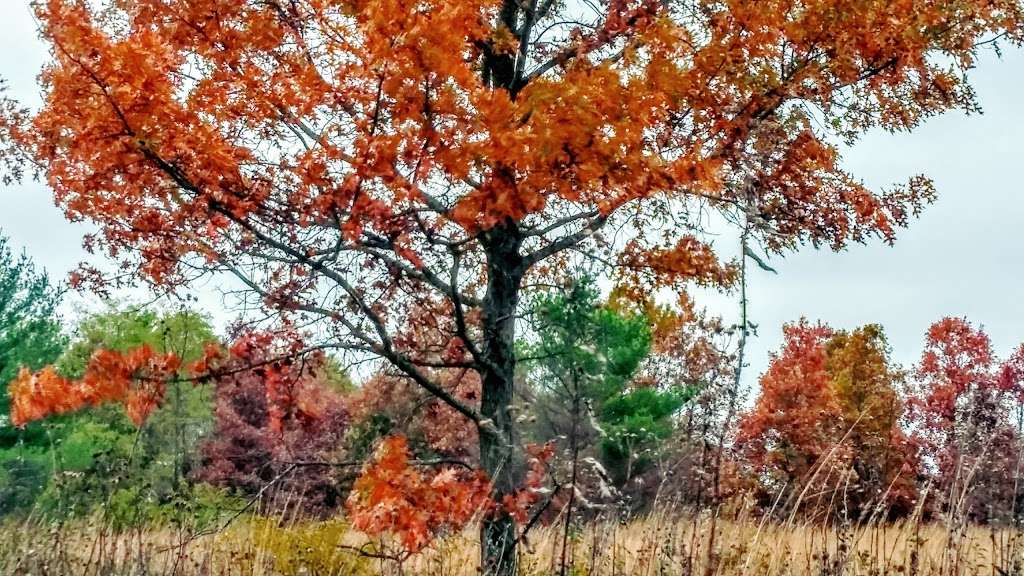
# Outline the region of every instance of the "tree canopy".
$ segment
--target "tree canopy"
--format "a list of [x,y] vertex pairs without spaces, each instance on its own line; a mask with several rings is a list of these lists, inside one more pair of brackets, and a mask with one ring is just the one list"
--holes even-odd
[[904,373],[891,361],[888,344],[880,325],[866,325],[847,332],[802,321],[784,327],[785,343],[763,375],[755,405],[739,422],[738,444],[745,464],[750,466],[769,499],[784,493],[783,511],[801,504],[800,497],[813,492],[815,501],[801,503],[810,506],[834,501],[836,492],[843,491],[843,512],[849,520],[862,520],[882,509],[887,513],[907,514],[918,496],[914,482],[918,472],[918,455],[901,427],[905,407],[900,394]]

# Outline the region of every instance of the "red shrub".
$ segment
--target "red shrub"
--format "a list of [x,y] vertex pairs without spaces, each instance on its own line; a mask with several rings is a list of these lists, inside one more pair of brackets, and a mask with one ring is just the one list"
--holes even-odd
[[[338,450],[348,426],[349,417],[340,394],[325,385],[322,375],[323,357],[269,361],[276,357],[272,346],[258,336],[250,336],[232,346],[232,360],[219,371],[228,375],[216,379],[215,432],[201,447],[201,465],[194,473],[195,479],[253,494],[273,482],[266,492],[268,502],[280,505],[299,502],[304,510],[313,513],[326,513],[342,505],[343,490],[339,483],[339,471],[330,464]],[[238,371],[233,373],[232,364],[238,365]],[[301,499],[286,498],[290,494]]]

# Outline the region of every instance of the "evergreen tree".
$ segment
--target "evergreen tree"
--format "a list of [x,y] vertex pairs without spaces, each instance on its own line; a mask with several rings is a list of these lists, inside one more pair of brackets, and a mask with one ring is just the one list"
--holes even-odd
[[593,446],[616,484],[623,485],[644,468],[657,441],[668,437],[672,430],[671,418],[692,394],[689,390],[674,387],[663,389],[654,384],[634,380],[639,368],[651,349],[651,328],[646,317],[622,312],[602,305],[593,281],[585,278],[577,282],[565,292],[538,298],[532,307],[536,342],[521,347],[528,380],[540,398],[533,404],[539,416],[538,426],[546,429],[540,437],[564,436],[569,439],[572,459]]

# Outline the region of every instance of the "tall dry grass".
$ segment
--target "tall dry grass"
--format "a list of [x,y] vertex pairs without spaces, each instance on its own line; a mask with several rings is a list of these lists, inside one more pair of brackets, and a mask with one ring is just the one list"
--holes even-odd
[[[783,576],[880,575],[898,574],[928,576],[979,575],[996,576],[1024,574],[1024,539],[1019,531],[980,527],[952,531],[939,524],[924,524],[911,521],[847,528],[806,523],[778,524],[747,519],[710,521],[707,516],[685,517],[654,514],[632,522],[597,521],[581,525],[570,538],[571,560],[564,574],[623,576],[697,575],[702,576],[762,575]],[[362,556],[353,549],[367,542],[364,537],[349,530],[341,519],[310,524],[251,516],[239,520],[220,531],[197,537],[188,530],[165,527],[135,530],[115,534],[95,520],[56,525],[29,520],[0,527],[0,573],[7,575],[185,576],[354,575],[361,574],[463,576],[478,574],[477,544],[473,530],[440,539],[427,550],[403,562]],[[563,574],[560,560],[562,525],[534,529],[522,550],[522,575]],[[716,531],[714,550],[707,549],[712,525]]]

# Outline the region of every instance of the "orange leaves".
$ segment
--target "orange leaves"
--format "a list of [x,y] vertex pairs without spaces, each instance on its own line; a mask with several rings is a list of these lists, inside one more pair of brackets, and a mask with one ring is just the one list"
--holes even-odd
[[[62,377],[50,366],[34,374],[24,369],[10,385],[12,404],[12,422],[19,426],[35,420],[109,402],[122,402],[132,421],[139,427],[163,401],[167,384],[173,380],[197,382],[242,375],[257,379],[265,397],[268,428],[280,434],[291,421],[314,422],[337,403],[337,399],[325,393],[320,382],[310,372],[322,366],[323,356],[304,349],[300,336],[288,330],[278,333],[250,332],[238,337],[227,352],[215,343],[207,344],[201,357],[184,367],[177,354],[157,354],[147,345],[125,352],[99,350],[91,357],[81,378],[72,380]],[[304,362],[295,362],[301,356]]]
[[489,501],[490,483],[481,472],[462,472],[449,468],[433,473],[423,473],[411,462],[408,444],[403,436],[395,436],[386,439],[380,444],[371,462],[356,481],[348,500],[348,505],[354,527],[371,535],[389,533],[395,536],[409,553],[415,553],[427,545],[434,536],[459,529],[475,515],[485,509]]
[[499,25],[494,31],[491,36],[491,40],[492,50],[497,54],[513,54],[519,49],[519,42],[509,28],[503,25]]
[[[623,265],[633,268],[646,268],[656,271],[660,277],[674,277],[716,283],[728,283],[732,277],[730,271],[722,268],[712,249],[691,236],[679,240],[672,248],[648,250],[643,256],[638,255],[632,259],[627,256]],[[631,254],[628,247],[626,253]]]
[[681,292],[687,283],[694,282],[704,285],[729,286],[734,282],[737,276],[737,271],[734,265],[722,265],[711,247],[692,236],[685,236],[677,241],[675,245],[670,247],[646,247],[637,240],[630,241],[623,250],[619,260],[621,283],[619,289],[634,294],[637,301],[643,301],[655,288],[670,287]]
[[966,319],[947,317],[931,325],[926,334],[926,349],[918,371],[920,376],[944,378],[959,387],[964,387],[981,378],[994,361],[994,357],[989,337],[980,329],[974,327]]
[[61,414],[111,401],[120,401],[125,404],[128,415],[136,425],[141,425],[163,398],[166,380],[174,376],[180,366],[180,360],[173,354],[157,355],[147,345],[128,353],[100,350],[91,358],[81,379],[75,382],[62,377],[50,366],[36,373],[23,369],[9,387],[12,404],[11,422],[15,425],[20,426],[53,414]]
[[[120,222],[104,229],[101,238],[112,250],[128,244],[141,247],[148,260],[143,269],[156,281],[166,281],[184,245],[190,250],[200,251],[193,234],[178,234],[174,247],[168,246],[167,229],[189,222],[197,230],[209,222],[209,199],[194,204],[174,188],[202,189],[227,204],[227,190],[241,187],[240,163],[250,158],[246,148],[235,146],[196,110],[190,110],[178,97],[183,86],[178,72],[186,60],[184,53],[166,38],[158,27],[140,26],[122,34],[109,31],[84,3],[50,0],[37,8],[43,36],[58,46],[54,60],[42,75],[47,91],[44,108],[32,119],[32,130],[25,132],[20,144],[47,167],[48,182],[69,216]],[[166,210],[173,205],[177,212],[170,218]]]
[[47,367],[35,373],[23,367],[15,379],[9,385],[8,391],[11,399],[11,422],[16,426],[21,426],[29,422],[41,419],[51,414],[69,412],[79,408],[81,404],[75,401],[74,397],[67,393],[70,382],[60,377],[52,367]]
[[391,436],[381,442],[372,459],[355,483],[347,503],[354,527],[372,536],[387,534],[395,536],[409,554],[419,551],[437,536],[459,530],[476,515],[507,513],[521,523],[527,522],[532,507],[546,494],[545,483],[548,477],[548,464],[554,454],[554,443],[527,446],[528,468],[524,485],[514,492],[502,496],[500,506],[491,498],[492,485],[482,470],[470,471],[450,466],[436,471],[428,471],[431,463],[417,463],[412,460],[408,442],[404,436]]
[[832,330],[822,325],[811,325],[805,320],[784,327],[785,344],[782,350],[772,357],[768,370],[760,379],[760,395],[752,411],[741,420],[738,442],[752,450],[755,462],[758,457],[772,459],[779,455],[771,453],[771,438],[778,437],[781,446],[798,450],[802,458],[787,465],[795,476],[803,475],[817,458],[824,454],[836,437],[838,406],[831,390],[827,364],[826,342],[832,335]]
[[193,362],[188,368],[192,374],[205,374],[209,373],[213,365],[224,357],[224,352],[221,346],[213,341],[204,345],[203,353],[201,357]]
[[355,483],[347,503],[354,527],[373,536],[389,534],[397,538],[408,553],[414,553],[425,547],[434,537],[459,530],[477,514],[507,513],[521,523],[526,523],[531,508],[546,494],[544,484],[548,476],[547,466],[554,454],[554,443],[526,446],[529,457],[525,484],[519,490],[503,496],[499,508],[491,498],[492,485],[483,472],[447,467],[435,472],[426,472],[412,460],[405,436],[391,436],[381,442],[372,459]]
[[[663,222],[681,211],[695,218],[703,196],[722,211],[744,206],[759,218],[755,231],[772,249],[783,250],[806,240],[837,247],[878,234],[886,240],[931,198],[927,185],[886,193],[871,192],[840,168],[832,137],[852,138],[875,124],[907,129],[927,115],[973,103],[961,77],[936,62],[971,61],[977,40],[1002,32],[1020,38],[1021,10],[1012,0],[934,3],[921,0],[710,2],[685,19],[654,0],[615,0],[584,26],[565,3],[549,3],[544,23],[527,27],[525,6],[512,0],[343,0],[298,0],[282,4],[239,0],[47,1],[37,4],[42,36],[53,45],[54,59],[42,74],[45,103],[35,116],[8,109],[0,126],[45,173],[59,203],[71,217],[92,220],[100,230],[95,243],[159,284],[184,282],[179,265],[191,257],[239,263],[247,254],[280,252],[252,231],[260,228],[305,254],[324,253],[336,228],[353,250],[370,235],[400,239],[390,256],[427,270],[434,262],[426,244],[458,240],[507,221],[539,228],[573,210],[597,212],[618,224],[629,218],[621,209],[632,205]],[[705,277],[704,250],[693,246],[689,261],[649,267],[650,275]],[[821,109],[825,122],[810,122],[805,109]]]

